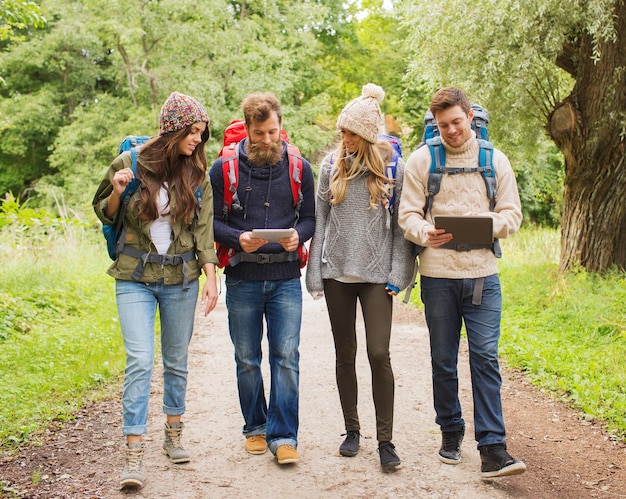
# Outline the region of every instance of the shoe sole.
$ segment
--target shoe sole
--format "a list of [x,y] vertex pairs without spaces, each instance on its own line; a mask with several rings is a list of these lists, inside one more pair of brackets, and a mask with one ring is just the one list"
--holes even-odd
[[163,449],[162,448],[162,453],[166,456],[167,456],[171,463],[178,464],[187,463],[191,461],[191,458],[184,458],[174,459]]
[[267,452],[267,447],[264,449],[254,450],[250,450],[246,448],[246,452],[253,455],[261,455]]
[[520,474],[526,472],[526,465],[522,462],[517,462],[499,470],[487,472],[481,472],[481,478],[484,479],[496,478],[500,477],[509,476]]
[[461,462],[461,458],[458,459],[458,460],[447,458],[439,454],[438,453],[438,457],[440,461],[446,464],[451,465],[457,465]]
[[134,479],[127,479],[120,482],[120,486],[121,488],[132,487],[143,487],[143,481],[138,480]]
[[284,458],[286,459],[278,460],[277,460],[280,465],[296,463],[297,462],[301,459],[299,458]]
[[357,455],[358,454],[358,450],[353,452],[351,451],[345,451],[340,450],[339,452],[341,456],[348,457],[353,457]]
[[398,461],[396,462],[390,463],[384,464],[386,465],[381,465],[382,470],[387,473],[396,471],[402,462]]

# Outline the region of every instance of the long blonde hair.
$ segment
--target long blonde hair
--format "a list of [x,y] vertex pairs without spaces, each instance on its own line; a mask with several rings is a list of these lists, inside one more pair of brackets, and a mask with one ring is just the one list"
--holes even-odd
[[[361,140],[354,154],[349,154],[342,141],[333,154],[333,164],[337,166],[332,171],[329,186],[329,204],[339,204],[344,200],[350,181],[364,174],[369,173],[367,181],[370,196],[370,208],[376,209],[380,204],[381,199],[389,196],[393,186],[394,180],[387,177],[385,173],[385,166],[392,159],[393,151],[392,147],[386,140],[380,140],[375,144],[371,143],[366,140]],[[354,161],[349,160],[354,156]]]

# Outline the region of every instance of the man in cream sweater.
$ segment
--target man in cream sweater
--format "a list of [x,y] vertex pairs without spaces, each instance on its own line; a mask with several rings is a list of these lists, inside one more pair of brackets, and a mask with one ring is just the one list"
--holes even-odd
[[407,161],[402,195],[399,208],[399,223],[407,239],[424,248],[420,254],[420,285],[430,337],[434,400],[436,420],[442,431],[442,441],[438,459],[447,464],[458,464],[461,459],[461,444],[466,430],[458,395],[458,353],[462,323],[465,323],[468,338],[474,407],[474,432],[481,458],[481,478],[491,478],[523,473],[526,468],[523,462],[515,459],[507,452],[500,391],[501,383],[498,360],[498,346],[502,301],[496,258],[493,247],[463,247],[451,248],[452,234],[435,228],[434,217],[441,215],[472,216],[488,216],[493,218],[493,238],[503,238],[518,231],[522,220],[521,206],[515,176],[507,157],[497,149],[493,149],[493,167],[497,183],[495,208],[490,209],[490,201],[482,174],[472,169],[478,168],[479,144],[470,125],[475,114],[466,95],[460,88],[448,87],[439,90],[433,97],[430,108],[439,129],[446,155],[445,168],[467,168],[468,173],[443,174],[439,191],[434,198],[430,209],[426,212],[431,154],[428,147],[418,148]]

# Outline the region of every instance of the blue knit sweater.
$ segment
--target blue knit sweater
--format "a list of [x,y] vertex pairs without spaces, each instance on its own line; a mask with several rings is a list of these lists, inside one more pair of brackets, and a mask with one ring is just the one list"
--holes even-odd
[[[296,223],[289,172],[289,166],[285,143],[281,162],[274,166],[251,166],[246,155],[245,139],[240,145],[239,160],[239,179],[237,191],[241,205],[241,209],[232,208],[229,214],[227,224],[223,218],[223,203],[224,183],[221,157],[214,162],[209,173],[213,191],[214,215],[214,237],[216,242],[237,251],[242,251],[239,241],[239,235],[243,232],[261,228],[296,228],[302,245],[311,238],[315,229],[315,199],[314,178],[310,164],[304,159],[302,177],[302,191],[303,199],[298,220]],[[250,262],[241,262],[233,267],[227,266],[224,273],[237,279],[250,280],[276,280],[300,278],[299,261],[262,264]],[[280,253],[285,251],[279,243],[269,243],[259,249],[257,253]]]

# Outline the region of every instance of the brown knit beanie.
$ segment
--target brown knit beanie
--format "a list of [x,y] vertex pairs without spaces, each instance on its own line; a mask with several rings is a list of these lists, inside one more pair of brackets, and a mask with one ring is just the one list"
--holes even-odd
[[162,135],[180,130],[197,122],[206,122],[208,127],[210,121],[208,115],[204,107],[195,99],[186,95],[176,92],[172,92],[161,108],[159,120],[159,135]]
[[382,115],[379,104],[384,99],[385,93],[381,86],[370,83],[363,86],[361,97],[353,100],[345,106],[337,120],[337,129],[341,129],[348,130],[358,135],[369,142],[376,144],[379,131],[383,123]]

